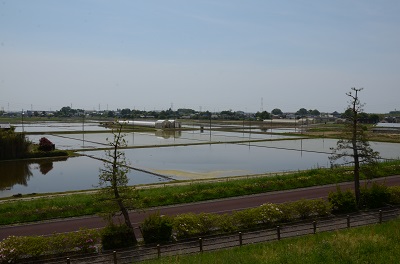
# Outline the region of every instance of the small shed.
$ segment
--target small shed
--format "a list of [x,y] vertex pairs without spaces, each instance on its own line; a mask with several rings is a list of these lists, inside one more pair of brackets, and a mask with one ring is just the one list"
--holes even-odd
[[11,130],[11,125],[9,124],[0,124],[0,130],[5,131]]
[[181,123],[179,121],[173,120],[168,120],[169,124],[169,128],[181,128]]
[[163,129],[168,127],[168,121],[164,120],[157,120],[155,123],[155,128],[158,129]]

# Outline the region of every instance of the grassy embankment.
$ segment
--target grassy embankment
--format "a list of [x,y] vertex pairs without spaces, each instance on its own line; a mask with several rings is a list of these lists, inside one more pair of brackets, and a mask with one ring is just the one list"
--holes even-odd
[[[352,180],[352,172],[343,168],[337,168],[333,169],[314,169],[291,174],[261,177],[240,178],[236,180],[232,180],[221,182],[200,182],[177,186],[172,184],[166,184],[165,187],[154,188],[138,189],[139,195],[139,199],[138,203],[144,208],[159,206],[208,200],[275,191],[338,183]],[[96,199],[93,193],[86,193],[73,194],[57,195],[49,197],[37,198],[30,200],[17,200],[7,201],[0,203],[0,225],[37,221],[49,219],[97,214],[101,210],[96,204]],[[375,177],[383,177],[393,175],[400,174],[400,161],[394,161],[380,164]]]
[[[257,121],[250,122],[252,123],[247,122],[243,124],[243,128],[245,127],[248,129],[250,125],[253,127],[258,127],[267,131],[267,132],[271,132],[270,128],[274,134],[279,134],[308,137],[315,138],[328,138],[337,139],[343,137],[342,132],[344,128],[344,124],[326,123],[328,124],[322,123],[306,125],[302,127],[305,130],[300,130],[301,126],[290,123],[282,123],[276,122],[272,123]],[[367,136],[370,141],[382,142],[395,143],[400,143],[400,134],[378,133],[374,133],[373,130],[374,125],[370,124],[365,124]],[[234,131],[238,132],[242,131],[240,127],[242,126],[242,121],[232,121],[222,122],[214,121],[215,124],[228,124],[233,126],[231,127],[225,127],[219,128],[216,130]],[[273,130],[276,129],[280,129],[283,128],[297,128],[299,132],[291,133],[280,133],[279,130]],[[255,130],[251,133],[264,133],[262,132],[258,132]]]
[[396,220],[385,223],[333,232],[319,233],[302,237],[293,238],[272,242],[242,246],[229,249],[190,255],[181,255],[159,258],[161,259],[141,262],[144,264],[158,264],[212,263],[225,264],[237,263],[248,264],[261,263],[324,263],[328,264],[345,263],[400,263],[400,220]]
[[[335,138],[341,138],[344,125],[342,124],[319,124],[317,125],[309,126],[306,132],[303,133],[304,136],[316,137]],[[373,125],[366,125],[367,130],[367,134],[369,141],[383,142],[394,143],[400,143],[400,134],[379,133],[375,133],[372,131]]]

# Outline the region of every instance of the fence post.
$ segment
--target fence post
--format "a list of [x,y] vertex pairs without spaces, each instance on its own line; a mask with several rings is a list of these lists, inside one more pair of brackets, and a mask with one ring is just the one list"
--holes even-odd
[[67,264],[70,264],[70,258],[67,258]]
[[160,244],[157,244],[157,253],[159,259],[161,255],[161,253]]
[[383,215],[382,210],[379,210],[379,223],[381,224],[382,223]]
[[277,226],[277,239],[280,240],[281,238],[280,226]]
[[203,252],[203,243],[202,238],[199,238],[199,242],[200,252]]
[[313,221],[313,233],[316,234],[317,224],[317,222],[315,221]]
[[350,217],[351,216],[347,215],[347,228],[350,228]]
[[239,232],[239,245],[242,246],[242,232]]
[[117,252],[115,251],[113,251],[113,260],[114,264],[117,264]]

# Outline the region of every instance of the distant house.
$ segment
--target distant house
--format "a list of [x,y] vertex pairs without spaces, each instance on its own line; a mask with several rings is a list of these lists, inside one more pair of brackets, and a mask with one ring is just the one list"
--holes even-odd
[[297,116],[293,113],[287,113],[286,116],[287,119],[295,119],[296,117]]
[[336,111],[334,111],[331,115],[336,118],[340,118],[341,116],[341,114]]

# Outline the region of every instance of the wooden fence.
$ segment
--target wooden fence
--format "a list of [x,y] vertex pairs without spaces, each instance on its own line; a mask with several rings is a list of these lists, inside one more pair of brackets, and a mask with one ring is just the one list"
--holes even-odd
[[244,245],[271,241],[317,233],[337,230],[380,223],[397,218],[400,214],[400,208],[386,208],[378,211],[361,212],[348,215],[338,216],[321,219],[310,222],[298,222],[287,224],[273,228],[260,230],[245,231],[234,234],[209,236],[183,241],[161,245],[145,246],[136,247],[119,251],[112,251],[83,255],[79,255],[60,258],[38,260],[34,260],[25,259],[17,263],[48,263],[52,264],[65,263],[69,264],[88,263],[102,264],[103,263],[110,263],[119,264],[140,262],[144,260],[158,258],[162,256],[166,256],[188,254],[230,248]]

